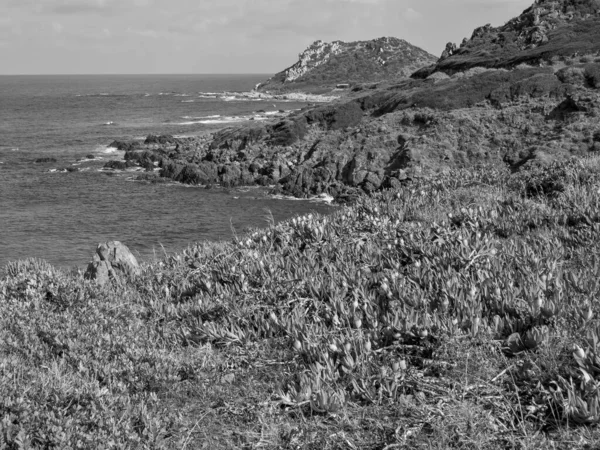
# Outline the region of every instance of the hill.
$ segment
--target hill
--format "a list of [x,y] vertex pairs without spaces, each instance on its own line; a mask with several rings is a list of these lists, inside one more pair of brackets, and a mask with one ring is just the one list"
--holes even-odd
[[326,43],[320,40],[316,41],[300,54],[298,61],[290,67],[278,73],[257,87],[258,91],[281,92],[298,90],[303,91],[311,91],[321,89],[329,90],[339,84],[349,84],[375,82],[390,79],[406,77],[418,69],[434,62],[437,58],[423,50],[403,40],[391,37],[383,37],[377,39],[366,41],[349,42],[335,41],[331,43]]
[[458,46],[452,43],[448,43],[442,57],[436,64],[415,72],[414,77],[424,78],[436,72],[443,72],[449,75],[475,67],[500,68],[511,68],[523,63],[539,65],[552,63],[566,57],[592,55],[600,51],[600,0],[537,0],[531,7],[502,26],[497,28],[486,25],[475,29],[470,39],[466,39]]

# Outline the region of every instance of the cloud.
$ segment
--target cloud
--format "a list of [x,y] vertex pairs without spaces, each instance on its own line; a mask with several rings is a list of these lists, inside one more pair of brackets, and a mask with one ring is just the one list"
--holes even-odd
[[404,11],[403,16],[406,19],[410,21],[417,20],[423,17],[421,13],[414,9],[410,7]]
[[8,2],[8,7],[14,11],[26,11],[38,14],[76,15],[87,14],[100,14],[104,15],[111,14],[132,8],[143,7],[150,5],[152,0],[4,0]]
[[160,37],[160,33],[158,31],[149,29],[139,29],[128,28],[127,33],[147,38],[151,38],[155,39],[159,37]]

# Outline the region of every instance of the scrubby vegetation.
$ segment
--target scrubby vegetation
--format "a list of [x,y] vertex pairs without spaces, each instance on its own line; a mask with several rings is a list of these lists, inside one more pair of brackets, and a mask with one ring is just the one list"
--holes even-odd
[[64,272],[35,259],[7,264],[0,280],[0,448],[307,448],[338,449],[459,448],[598,448],[600,366],[599,277],[600,265],[600,158],[570,161],[544,170],[532,167],[516,174],[495,168],[456,170],[357,200],[357,204],[326,217],[308,215],[234,237],[231,243],[197,243],[183,252],[146,264],[143,275],[119,286],[99,287],[76,272]]

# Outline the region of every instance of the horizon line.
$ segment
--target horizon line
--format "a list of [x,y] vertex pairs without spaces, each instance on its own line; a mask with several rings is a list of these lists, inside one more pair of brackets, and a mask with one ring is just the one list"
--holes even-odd
[[193,72],[183,72],[179,73],[13,73],[0,73],[0,76],[121,76],[125,75],[146,76],[157,76],[180,75],[259,75],[263,76],[273,74],[269,72]]

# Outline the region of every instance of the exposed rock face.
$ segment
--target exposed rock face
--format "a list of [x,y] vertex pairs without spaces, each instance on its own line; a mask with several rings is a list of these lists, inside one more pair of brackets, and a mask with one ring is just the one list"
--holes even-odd
[[128,151],[135,150],[141,148],[141,143],[138,141],[125,141],[115,140],[108,146],[110,147],[118,149],[116,150],[124,151]]
[[535,65],[551,62],[556,58],[587,55],[593,55],[600,50],[600,0],[538,0],[519,16],[511,20],[504,25],[496,28],[489,24],[475,29],[470,39],[465,39],[459,48],[447,47],[441,58],[436,64],[415,72],[414,77],[425,78],[435,72],[441,71],[451,75],[474,67],[511,68],[523,63]]
[[85,278],[94,280],[103,285],[112,281],[118,282],[124,278],[128,278],[138,276],[141,272],[140,267],[136,259],[130,251],[127,246],[118,241],[112,241],[99,244],[94,255],[92,260],[89,264],[85,273]]
[[410,44],[403,40],[391,37],[384,37],[369,41],[347,42],[337,41],[326,43],[319,40],[315,42],[299,55],[298,62],[256,87],[259,91],[282,92],[297,90],[309,90],[313,88],[335,88],[339,83],[348,84],[362,83],[406,77],[419,68],[435,62],[437,58],[423,50]]
[[305,75],[313,69],[327,62],[329,58],[342,52],[341,43],[339,40],[332,43],[326,43],[320,40],[317,40],[299,55],[299,61],[289,68],[284,71],[285,75],[284,82],[292,82]]

